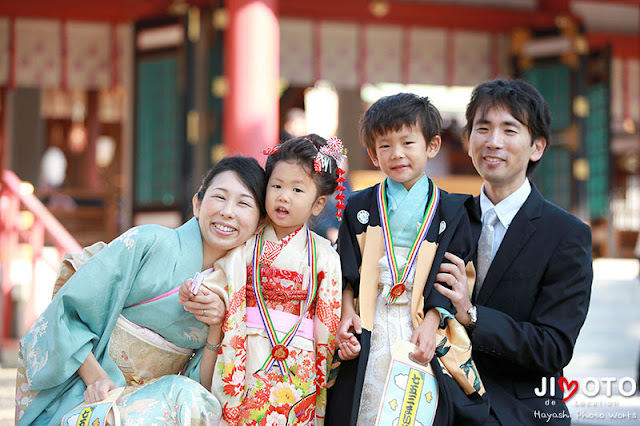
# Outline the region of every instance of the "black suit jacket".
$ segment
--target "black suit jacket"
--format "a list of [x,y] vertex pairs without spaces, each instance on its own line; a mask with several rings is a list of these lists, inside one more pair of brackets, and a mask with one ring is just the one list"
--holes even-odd
[[[472,336],[473,356],[486,389],[491,407],[503,425],[570,424],[569,413],[562,399],[562,392],[557,385],[557,380],[572,357],[574,346],[588,310],[592,281],[591,232],[589,227],[577,218],[544,199],[533,184],[531,193],[513,220],[491,264],[482,287],[474,301],[478,310],[477,324]],[[547,378],[547,396],[537,397],[533,389],[541,387],[542,376]],[[549,377],[555,377],[555,397],[550,394]],[[479,199],[476,197],[476,219],[479,220]],[[547,415],[553,416],[549,422]]]

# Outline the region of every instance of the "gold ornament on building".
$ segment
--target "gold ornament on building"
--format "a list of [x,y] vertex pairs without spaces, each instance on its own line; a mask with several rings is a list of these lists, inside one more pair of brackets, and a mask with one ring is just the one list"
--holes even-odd
[[512,32],[511,39],[511,54],[517,56],[521,54],[524,46],[531,38],[531,33],[529,30],[522,28],[517,28]]
[[577,54],[573,52],[570,53],[562,54],[561,59],[562,63],[563,63],[574,69],[578,67],[579,65],[579,59]]
[[574,49],[577,54],[581,55],[585,55],[589,53],[589,48],[587,39],[583,36],[579,36],[574,39]]
[[223,144],[219,144],[212,147],[211,150],[210,156],[211,160],[214,164],[218,162],[227,156],[227,152],[226,148]]
[[196,7],[190,7],[188,10],[188,37],[190,42],[195,43],[199,42],[200,36],[200,10]]
[[199,113],[194,110],[190,110],[187,115],[187,140],[189,144],[194,145],[198,144],[199,138]]
[[575,179],[582,181],[588,180],[590,174],[590,170],[588,160],[585,158],[577,158],[573,163],[573,175]]
[[377,18],[382,18],[386,16],[389,12],[391,7],[389,3],[385,1],[374,0],[369,3],[369,10],[372,15]]
[[577,117],[581,118],[585,118],[589,116],[590,110],[589,102],[585,96],[576,96],[573,100],[573,114]]
[[213,13],[212,18],[213,28],[220,31],[224,30],[228,27],[229,21],[229,16],[227,10],[223,8],[217,8]]
[[211,91],[213,96],[217,98],[224,98],[228,92],[228,85],[227,80],[225,76],[217,76],[212,80],[211,85]]

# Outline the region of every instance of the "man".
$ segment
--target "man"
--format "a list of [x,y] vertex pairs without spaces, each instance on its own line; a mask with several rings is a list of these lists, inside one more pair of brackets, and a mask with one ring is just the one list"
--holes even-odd
[[467,328],[471,338],[474,359],[485,387],[495,422],[503,425],[570,424],[569,412],[563,401],[558,379],[571,358],[576,340],[587,314],[592,281],[591,236],[589,227],[574,216],[545,200],[527,176],[537,165],[549,144],[550,114],[546,102],[534,87],[522,81],[494,80],[475,87],[466,112],[469,155],[485,183],[475,205],[483,224],[475,265],[477,277],[473,291],[468,288],[463,262],[452,254],[445,255],[452,263],[443,263],[436,281],[435,288],[450,299],[457,310],[456,318]]

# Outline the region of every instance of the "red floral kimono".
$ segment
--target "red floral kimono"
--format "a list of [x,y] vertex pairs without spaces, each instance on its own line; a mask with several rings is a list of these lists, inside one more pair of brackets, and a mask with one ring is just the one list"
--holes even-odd
[[[268,425],[324,424],[327,378],[335,345],[334,341],[341,311],[341,273],[339,257],[327,240],[311,233],[316,245],[317,294],[306,311],[299,329],[287,347],[286,364],[288,370],[284,375],[277,362],[268,371],[263,365],[273,352],[254,293],[252,261],[256,238],[250,239],[246,246],[247,266],[246,281],[227,282],[228,306],[224,328],[224,338],[214,372],[212,391],[219,399],[223,408],[223,424]],[[262,295],[280,340],[294,326],[306,304],[309,270],[307,244],[307,230],[304,226],[282,249],[269,266],[261,264],[261,276]],[[277,241],[272,227],[266,227],[263,237],[265,241]]]

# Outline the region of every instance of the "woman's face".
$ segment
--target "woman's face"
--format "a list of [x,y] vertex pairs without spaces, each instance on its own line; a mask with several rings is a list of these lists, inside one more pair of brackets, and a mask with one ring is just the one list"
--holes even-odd
[[205,265],[210,265],[230,250],[245,243],[250,237],[256,233],[260,220],[260,210],[254,197],[250,191],[233,171],[224,171],[214,177],[201,202],[194,195],[193,202],[193,208],[194,216],[198,218],[202,237]]

